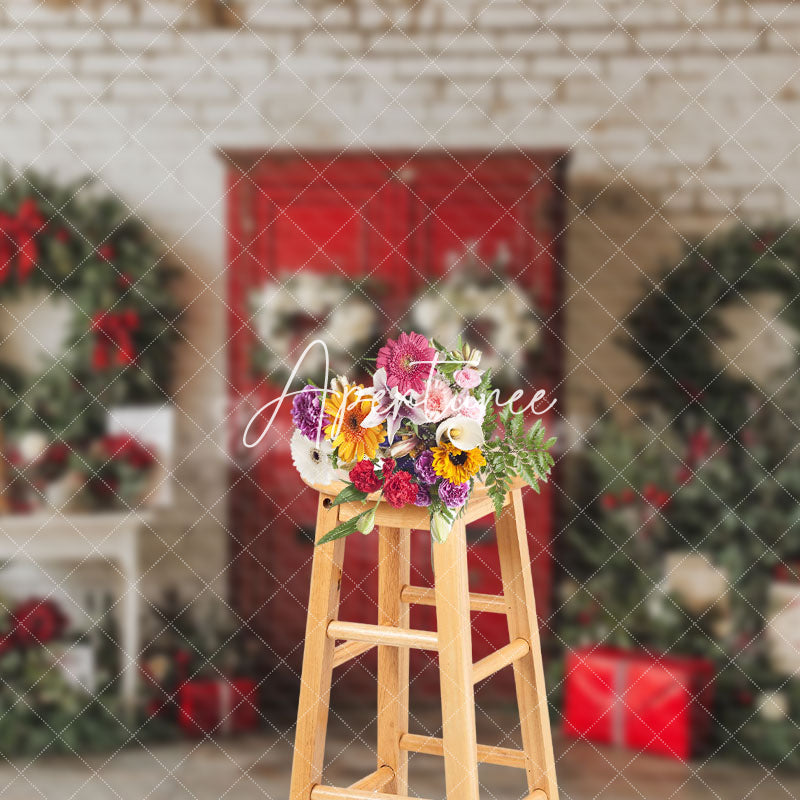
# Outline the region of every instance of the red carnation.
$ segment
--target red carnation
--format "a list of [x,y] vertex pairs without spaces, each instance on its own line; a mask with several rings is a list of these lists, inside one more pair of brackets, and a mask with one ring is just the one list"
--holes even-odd
[[398,471],[388,477],[384,486],[384,496],[388,503],[395,508],[401,508],[406,505],[413,503],[417,496],[417,486],[412,480],[412,476],[407,471]]
[[115,253],[113,248],[111,244],[106,243],[97,248],[97,253],[100,258],[106,261],[111,261],[114,257]]
[[374,466],[370,460],[362,460],[355,465],[349,472],[349,478],[358,490],[368,493],[376,491],[381,487],[382,483],[375,472]]
[[635,495],[634,491],[630,488],[625,488],[620,494],[620,502],[623,504],[628,504],[632,503],[635,499]]
[[385,458],[382,463],[382,467],[381,471],[384,478],[387,478],[393,473],[396,466],[396,461],[392,458]]

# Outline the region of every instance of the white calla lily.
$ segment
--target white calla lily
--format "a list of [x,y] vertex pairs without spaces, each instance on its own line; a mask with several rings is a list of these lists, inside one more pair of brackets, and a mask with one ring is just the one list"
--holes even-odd
[[459,415],[445,420],[437,426],[436,435],[437,444],[441,444],[443,439],[461,450],[471,450],[484,444],[482,425],[473,419]]

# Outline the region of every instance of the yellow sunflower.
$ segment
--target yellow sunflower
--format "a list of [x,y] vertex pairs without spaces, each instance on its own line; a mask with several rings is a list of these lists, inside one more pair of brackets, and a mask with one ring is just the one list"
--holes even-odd
[[344,386],[342,392],[329,394],[326,399],[325,412],[332,420],[325,428],[325,434],[332,442],[334,449],[338,448],[339,462],[346,463],[359,460],[366,456],[372,460],[375,456],[378,446],[385,438],[385,428],[383,424],[369,428],[362,427],[361,423],[369,413],[373,405],[371,396],[359,395],[359,390],[363,390],[363,386]]
[[449,443],[445,443],[439,446],[432,448],[433,456],[432,466],[435,473],[453,483],[464,483],[477,473],[486,463],[485,459],[482,454],[480,448],[475,448],[468,450],[461,450]]

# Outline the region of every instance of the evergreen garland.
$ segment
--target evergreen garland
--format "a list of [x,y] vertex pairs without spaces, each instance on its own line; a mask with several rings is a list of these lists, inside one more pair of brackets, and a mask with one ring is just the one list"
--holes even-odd
[[[687,251],[679,264],[665,274],[655,291],[650,290],[628,317],[629,346],[648,371],[640,394],[648,411],[637,425],[621,426],[601,411],[581,453],[573,458],[572,473],[581,478],[572,491],[558,557],[566,573],[561,585],[561,642],[568,646],[603,643],[673,655],[703,655],[716,663],[715,737],[710,749],[765,763],[800,766],[800,682],[775,671],[763,636],[768,593],[777,565],[795,564],[800,554],[797,533],[800,520],[800,449],[796,445],[800,423],[800,386],[793,368],[769,391],[721,368],[713,356],[717,344],[727,333],[718,311],[758,291],[776,292],[782,300],[779,317],[800,331],[800,234],[790,227],[753,232],[739,228]],[[730,585],[718,602],[694,609],[665,582],[665,558],[699,553],[726,576]],[[763,697],[777,691],[787,703],[788,715],[776,719],[763,709]]]

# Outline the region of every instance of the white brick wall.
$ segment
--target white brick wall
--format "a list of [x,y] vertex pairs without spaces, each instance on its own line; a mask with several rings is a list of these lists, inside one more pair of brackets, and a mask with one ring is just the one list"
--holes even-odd
[[[660,203],[671,197],[665,213],[675,226],[704,223],[735,207],[740,214],[796,216],[800,179],[800,150],[795,151],[800,117],[800,5],[783,2],[717,0],[429,0],[399,4],[386,0],[239,0],[246,25],[240,30],[207,28],[198,5],[180,0],[76,0],[68,7],[31,0],[6,0],[0,11],[0,153],[16,167],[31,165],[69,177],[90,170],[145,217],[193,273],[182,289],[191,306],[187,326],[193,344],[182,349],[179,402],[194,421],[182,424],[182,451],[190,455],[178,473],[188,490],[166,536],[185,537],[179,551],[202,578],[186,573],[187,590],[218,575],[226,559],[221,445],[224,436],[216,427],[223,389],[224,291],[223,169],[213,151],[224,146],[340,147],[357,141],[372,148],[431,146],[433,137],[444,146],[557,146],[573,150],[572,184],[616,176]],[[152,592],[176,566],[169,555],[147,577]],[[158,561],[161,546],[151,546],[148,561]],[[214,507],[206,514],[191,495]]]

